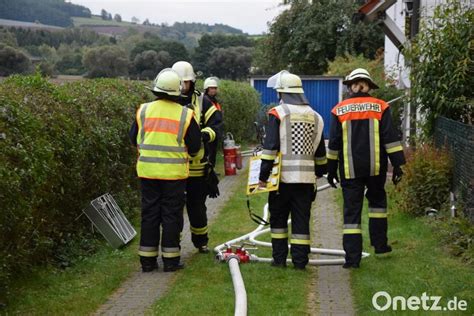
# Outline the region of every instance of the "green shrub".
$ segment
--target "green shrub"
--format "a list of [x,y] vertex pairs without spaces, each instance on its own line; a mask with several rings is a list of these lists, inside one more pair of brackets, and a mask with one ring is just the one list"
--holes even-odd
[[473,124],[474,98],[473,90],[474,82],[473,70],[474,64],[474,11],[468,1],[450,0],[435,8],[433,16],[423,19],[419,32],[412,45],[404,52],[411,67],[410,77],[413,100],[416,106],[425,115],[425,121],[423,126],[425,134],[430,135],[434,132],[435,121],[437,117],[442,116],[468,124]]
[[434,208],[439,210],[445,205],[449,198],[450,187],[452,174],[452,161],[451,157],[447,151],[443,149],[436,149],[433,145],[426,144],[417,148],[415,152],[408,157],[406,166],[404,168],[404,176],[399,188],[401,201],[401,211],[417,216],[425,215],[425,208]]
[[[95,243],[90,231],[90,224],[85,216],[80,217],[82,209],[93,199],[107,192],[111,192],[127,215],[132,215],[131,210],[140,204],[137,197],[135,168],[136,150],[129,144],[128,132],[138,105],[152,98],[140,83],[109,79],[87,80],[56,86],[37,75],[28,77],[12,76],[0,84],[0,198],[2,205],[0,216],[0,293],[4,293],[11,277],[28,271],[31,266],[46,263],[56,263],[67,267],[79,251],[90,252]],[[73,249],[67,245],[77,245],[78,249]]]
[[441,216],[427,219],[432,228],[440,237],[443,245],[445,245],[450,255],[459,257],[468,264],[474,264],[474,249],[473,245],[474,241],[474,225],[459,212],[459,217],[451,218],[453,217],[448,217],[448,212],[444,212]]

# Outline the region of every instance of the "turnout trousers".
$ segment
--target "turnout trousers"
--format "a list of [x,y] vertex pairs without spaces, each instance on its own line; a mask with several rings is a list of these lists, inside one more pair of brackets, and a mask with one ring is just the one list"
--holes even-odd
[[371,245],[376,249],[387,246],[387,202],[386,193],[384,188],[387,175],[383,175],[357,178],[353,179],[341,179],[341,184],[343,195],[344,204],[343,211],[344,222],[343,229],[343,247],[346,253],[346,262],[352,264],[360,262],[362,253],[362,241],[361,218],[365,188],[367,188],[364,196],[368,199],[369,233]]
[[296,183],[280,183],[279,190],[275,191],[269,193],[269,202],[270,220],[272,243],[272,254],[274,262],[278,264],[285,263],[288,253],[288,226],[287,222],[290,214],[292,220],[291,225],[291,236],[290,240],[292,261],[296,268],[304,268],[308,262],[308,257],[310,250],[310,229],[309,225],[310,219],[311,205],[313,200],[314,188],[314,184]]
[[183,224],[183,213],[185,198],[185,192],[186,180],[161,180],[147,179],[141,178],[141,200],[142,204],[141,223],[141,235],[139,253],[142,265],[152,264],[153,260],[156,264],[156,258],[158,255],[158,248],[160,241],[160,226],[162,230],[161,241],[162,258],[165,265],[173,265],[179,263],[180,259],[180,235]]
[[207,214],[206,215],[207,208],[205,203],[207,196],[205,177],[203,175],[199,177],[190,177],[187,179],[186,192],[186,207],[190,225],[192,243],[197,248],[208,244],[208,237]]

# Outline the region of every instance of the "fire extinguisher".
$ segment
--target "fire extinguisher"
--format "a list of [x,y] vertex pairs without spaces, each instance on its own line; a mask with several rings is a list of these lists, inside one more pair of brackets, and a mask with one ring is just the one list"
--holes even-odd
[[234,139],[232,134],[231,133],[227,133],[225,138],[224,141],[224,146],[223,150],[224,154],[224,159],[225,175],[227,176],[232,175],[236,175],[236,168],[237,150],[236,148]]

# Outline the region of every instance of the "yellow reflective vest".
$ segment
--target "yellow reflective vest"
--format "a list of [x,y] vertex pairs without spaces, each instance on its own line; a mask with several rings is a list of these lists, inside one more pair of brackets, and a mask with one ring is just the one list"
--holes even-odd
[[184,142],[184,137],[193,117],[193,111],[172,101],[163,99],[147,103],[141,105],[136,116],[138,126],[137,145],[139,153],[137,164],[137,173],[139,177],[152,179],[171,180],[186,179],[189,175],[189,158],[186,146]]

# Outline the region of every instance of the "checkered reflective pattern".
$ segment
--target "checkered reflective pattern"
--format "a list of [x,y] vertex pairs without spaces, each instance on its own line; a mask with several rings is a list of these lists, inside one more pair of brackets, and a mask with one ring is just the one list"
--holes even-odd
[[310,123],[304,122],[291,122],[292,144],[292,154],[299,155],[313,155],[315,151],[313,147],[313,136],[315,125]]

